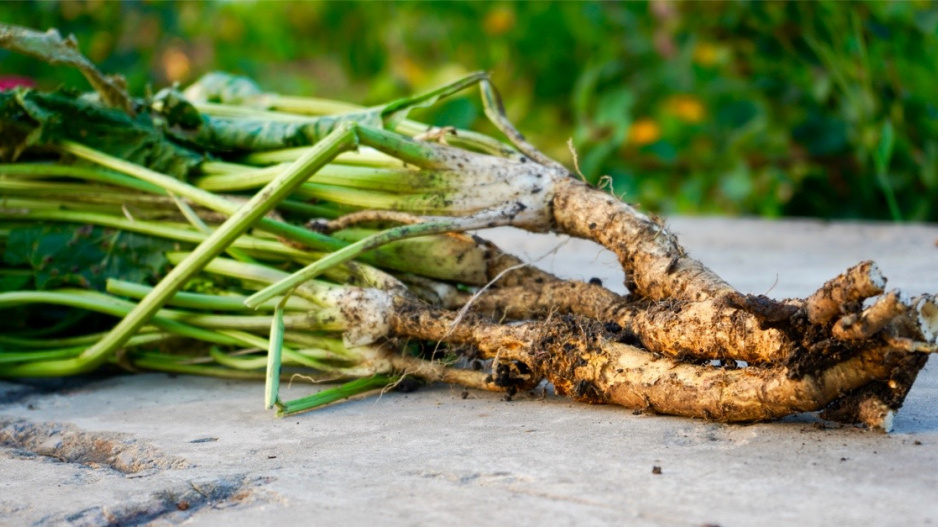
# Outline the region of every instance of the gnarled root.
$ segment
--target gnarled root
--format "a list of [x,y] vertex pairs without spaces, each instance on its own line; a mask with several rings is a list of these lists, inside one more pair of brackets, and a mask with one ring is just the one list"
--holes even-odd
[[616,254],[626,275],[626,287],[635,295],[650,299],[702,300],[718,297],[722,294],[736,292],[731,286],[703,264],[689,256],[661,221],[641,213],[629,205],[604,192],[569,177],[557,182],[553,203],[553,217],[558,231],[573,236],[593,240]]
[[548,378],[564,391],[589,402],[609,402],[632,408],[639,408],[665,414],[704,418],[728,422],[776,419],[793,413],[819,410],[848,391],[889,375],[893,360],[883,348],[870,350],[820,372],[792,380],[784,367],[730,369],[681,363],[668,358],[656,357],[630,346],[606,342],[599,354],[589,348],[575,347],[567,352],[554,368],[560,372]]
[[[458,319],[453,313],[435,311],[402,299],[390,321],[395,335],[473,345],[481,357],[495,360],[491,382],[510,390],[533,386],[543,378],[553,383],[558,392],[591,403],[608,403],[666,414],[705,418],[727,422],[768,420],[799,412],[822,410],[845,395],[884,386],[918,366],[923,355],[910,355],[883,345],[863,350],[851,357],[815,373],[794,380],[785,366],[734,369],[686,363],[667,357],[657,356],[634,346],[616,341],[616,335],[594,320],[577,316],[561,316],[509,326],[494,323],[471,313]],[[864,403],[864,410],[872,403]]]
[[885,296],[866,312],[861,312],[863,300],[882,293],[886,281],[872,262],[864,262],[830,281],[806,299],[779,302],[766,298],[740,294],[704,265],[690,257],[664,225],[611,196],[580,182],[567,178],[557,182],[553,202],[553,216],[559,231],[598,242],[616,254],[626,274],[626,284],[634,300],[605,311],[602,321],[615,321],[632,334],[649,350],[677,357],[742,360],[751,363],[787,365],[793,378],[805,375],[852,355],[866,345],[865,340],[903,317],[909,303],[896,296]]
[[[798,377],[853,355],[863,348],[901,333],[919,339],[916,329],[921,323],[910,324],[910,302],[894,291],[882,296],[868,309],[861,311],[863,298],[881,291],[881,284],[870,288],[871,278],[879,275],[875,267],[866,261],[830,281],[807,299],[780,302],[765,298],[724,291],[720,297],[694,301],[673,299],[657,300],[619,296],[597,285],[554,279],[494,289],[478,299],[473,306],[478,312],[519,320],[543,317],[549,313],[582,315],[601,322],[618,325],[621,339],[651,351],[680,359],[744,361],[751,364],[786,365],[792,377]],[[821,324],[812,324],[809,319],[818,304],[834,312],[826,314]]]

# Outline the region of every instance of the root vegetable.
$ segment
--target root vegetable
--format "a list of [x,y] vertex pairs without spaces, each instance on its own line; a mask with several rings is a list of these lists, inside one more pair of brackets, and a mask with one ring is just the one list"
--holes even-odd
[[[149,101],[135,100],[56,36],[0,25],[0,45],[80,67],[111,108],[67,94],[0,93],[0,154],[11,159],[26,153],[42,162],[0,164],[1,218],[13,227],[0,230],[0,240],[12,255],[4,272],[29,290],[0,293],[0,310],[48,302],[121,318],[107,333],[69,334],[83,314],[73,315],[42,331],[56,337],[45,342],[28,331],[0,338],[0,377],[71,375],[112,363],[124,368],[267,378],[266,404],[288,414],[394,384],[404,375],[512,394],[550,381],[558,392],[582,401],[727,422],[767,420],[798,412],[823,410],[826,417],[887,430],[929,354],[938,348],[938,304],[930,294],[910,299],[901,291],[884,292],[886,280],[872,262],[859,263],[803,299],[778,300],[743,294],[685,251],[663,221],[581,181],[526,141],[506,118],[500,100],[485,74],[477,73],[427,93],[372,108],[265,93],[247,79],[212,75],[182,93],[166,89]],[[568,281],[539,270],[466,231],[499,225],[565,234],[595,241],[618,256],[630,294],[621,297],[599,285]],[[407,112],[471,85],[479,85],[486,114],[514,146],[474,132],[425,126],[406,119]],[[145,236],[178,246],[149,256],[113,249],[91,265],[115,268],[105,293],[54,287],[56,282],[93,288],[101,279],[73,264],[86,252],[50,255],[42,237],[58,236],[96,256],[94,235],[106,228],[121,235]],[[279,379],[288,372],[355,381],[299,401],[279,401]],[[205,343],[189,354],[169,353],[158,347],[177,337]],[[61,123],[82,118],[92,136],[77,136]],[[473,371],[465,366],[473,360],[488,360],[488,371]],[[153,275],[160,281],[142,285],[125,279]],[[75,159],[98,167],[74,166]]]

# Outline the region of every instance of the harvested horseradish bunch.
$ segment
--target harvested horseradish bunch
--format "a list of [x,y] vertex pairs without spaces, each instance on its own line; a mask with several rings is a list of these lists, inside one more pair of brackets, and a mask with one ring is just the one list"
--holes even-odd
[[[103,75],[58,33],[0,26],[0,45],[85,74],[95,93],[64,89],[46,93],[20,85],[0,92],[0,376],[10,378],[73,375],[105,367],[267,380],[267,405],[286,415],[411,379],[514,393],[546,384],[578,400],[721,421],[764,421],[799,412],[823,410],[827,418],[887,429],[931,351],[938,349],[938,304],[934,295],[911,296],[887,289],[874,263],[863,262],[829,281],[807,298],[780,300],[740,293],[704,265],[688,256],[662,221],[585,182],[527,142],[506,119],[498,96],[485,74],[475,74],[428,93],[374,107],[264,92],[250,79],[215,73],[180,91],[170,87],[143,99],[129,96],[120,77]],[[566,280],[541,271],[466,231],[507,225],[535,232],[548,231],[592,240],[616,254],[625,273],[628,295],[620,296],[597,284]],[[489,118],[510,142],[465,130],[430,127],[407,119],[408,111],[477,85]],[[345,383],[296,401],[280,401],[279,380],[294,376]]]

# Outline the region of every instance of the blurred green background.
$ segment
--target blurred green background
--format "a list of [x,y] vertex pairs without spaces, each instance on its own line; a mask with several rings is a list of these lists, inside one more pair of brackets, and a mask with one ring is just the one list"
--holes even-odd
[[[572,167],[568,140],[572,137],[582,173],[626,199],[658,212],[741,214],[938,221],[938,108],[935,95],[938,78],[938,6],[932,2],[849,3],[708,2],[688,3],[403,2],[399,3],[149,2],[0,2],[0,21],[41,29],[54,27],[77,36],[82,50],[105,71],[125,74],[134,93],[176,81],[184,84],[213,69],[250,75],[268,90],[291,94],[307,94],[373,104],[434,86],[479,68],[491,71],[511,117],[536,145]],[[484,119],[476,93],[468,92],[418,116],[427,121],[494,132]],[[0,75],[25,74],[49,89],[63,82],[86,87],[78,75],[67,76],[30,59],[0,52]]]

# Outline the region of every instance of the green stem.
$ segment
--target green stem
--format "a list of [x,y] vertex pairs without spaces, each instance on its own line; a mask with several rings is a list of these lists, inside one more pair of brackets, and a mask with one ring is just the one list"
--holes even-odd
[[[249,170],[238,172],[230,172],[222,174],[211,174],[198,177],[193,180],[193,184],[197,187],[209,191],[222,191],[226,192],[255,189],[259,188],[268,183],[284,170],[284,163],[258,169],[254,167],[245,166]],[[244,165],[226,164],[228,166],[236,166],[240,167]],[[205,172],[212,167],[202,170]]]
[[[153,371],[182,374],[186,374],[244,380],[265,380],[265,373],[260,370],[241,370],[224,367],[180,362],[173,362],[162,360],[148,353],[133,353],[126,356],[126,363],[135,368]],[[304,373],[303,377],[323,381],[327,381],[335,378],[335,373],[327,376],[317,376]],[[280,379],[290,380],[290,374],[285,372]]]
[[[262,330],[269,327],[271,316],[239,315],[220,315],[199,313],[161,308],[157,310],[154,319],[154,324],[168,330],[176,327],[179,335],[228,345],[237,343],[230,340],[220,339],[217,332],[205,331],[207,329],[245,329]],[[55,291],[28,291],[0,293],[0,309],[17,305],[32,303],[45,303],[86,309],[118,317],[127,317],[137,306],[129,301],[92,291],[63,289]],[[345,330],[347,323],[340,311],[330,306],[299,314],[293,314],[285,318],[286,324],[292,329]],[[154,288],[147,294],[152,294]]]
[[[309,353],[303,353],[288,346],[282,344],[282,354],[285,359],[292,364],[325,371],[329,371],[337,369],[327,364],[318,359],[330,359],[334,358],[328,353],[321,353],[314,357]],[[270,345],[270,341],[257,335],[236,330],[220,330],[218,332],[240,340],[242,345],[251,346],[264,350],[269,349]],[[315,350],[303,350],[310,352]],[[354,362],[354,356],[350,361]]]
[[[235,239],[260,220],[299,185],[339,153],[357,146],[355,129],[347,127],[341,127],[327,136],[308,153],[252,198],[247,204],[233,212],[230,218],[202,242],[189,257],[171,270],[150,293],[101,340],[76,359],[38,362],[12,368],[5,373],[12,376],[27,376],[87,372],[101,364],[156,314],[162,305],[178,291],[209,262],[226,249]],[[161,179],[177,181],[160,174]]]
[[[186,202],[180,199],[174,194],[170,193],[170,196],[175,203],[182,214],[190,223],[194,227],[199,231],[207,235],[211,233],[211,230],[204,222]],[[236,260],[249,263],[258,263],[232,244],[225,250],[229,255]]]
[[284,317],[282,305],[278,305],[275,309],[274,315],[270,330],[269,347],[266,365],[265,390],[265,409],[271,409],[277,403],[279,403],[279,378],[281,370],[281,358],[283,346],[284,328]]
[[230,368],[196,364],[175,363],[157,360],[145,356],[139,357],[128,358],[128,363],[132,366],[140,369],[172,373],[217,377],[229,379],[252,380],[259,380],[264,378],[264,373],[261,371],[254,371],[238,370]]
[[[402,168],[402,163],[392,157],[371,149],[363,149],[356,152],[345,152],[335,158],[332,162],[338,164],[379,168]],[[313,146],[297,147],[251,153],[240,158],[240,162],[251,165],[267,165],[294,162],[306,154]]]
[[[240,280],[268,284],[273,283],[288,277],[289,273],[263,265],[249,264],[224,258],[215,258],[206,265],[204,271],[229,277],[236,278]],[[328,292],[340,286],[321,281],[309,281],[297,289],[296,294],[301,297],[312,302],[321,307],[328,307],[332,305]],[[177,264],[188,258],[190,253],[167,253],[166,256],[170,263]]]
[[252,307],[300,286],[305,282],[314,278],[329,268],[353,259],[363,253],[394,241],[421,236],[474,229],[510,223],[512,217],[508,216],[501,209],[463,218],[449,218],[417,224],[394,227],[360,240],[342,249],[329,254],[286,278],[250,296],[245,302],[248,307]]
[[[30,362],[40,360],[52,360],[73,358],[78,356],[88,348],[84,345],[64,347],[58,349],[46,349],[35,351],[0,351],[0,364],[7,364],[19,362]],[[131,348],[156,343],[174,336],[166,333],[150,333],[152,334],[136,335],[127,341],[124,347]]]
[[[79,346],[82,345],[87,346],[101,339],[106,334],[102,332],[77,336],[60,338],[43,339],[27,338],[16,336],[0,335],[0,347],[10,347],[40,349],[49,348],[55,348]],[[154,327],[144,327],[140,333],[147,332],[153,332],[158,329]]]
[[[178,292],[171,299],[167,301],[167,305],[192,309],[223,311],[242,311],[246,309],[243,303],[245,296],[233,294],[228,294],[224,296],[185,292]],[[112,294],[137,299],[141,299],[151,292],[154,287],[115,279],[107,279],[106,291]],[[294,311],[306,311],[317,309],[316,305],[303,299],[291,297],[284,308]],[[258,308],[273,310],[281,299],[276,298]]]
[[13,176],[42,179],[46,178],[67,177],[92,181],[125,187],[160,195],[167,194],[164,189],[156,185],[118,173],[86,167],[70,165],[35,163],[11,163],[9,164],[0,164],[0,176]]
[[81,354],[88,346],[72,346],[55,349],[48,349],[33,351],[0,351],[0,365],[40,360],[55,360],[73,358]]
[[212,346],[209,352],[210,357],[219,364],[238,370],[257,370],[263,367],[268,360],[264,357],[256,357],[238,358],[225,354],[216,347]]
[[[412,194],[417,193],[445,191],[454,188],[462,188],[464,185],[456,175],[442,171],[421,171],[410,169],[397,169],[358,167],[338,165],[327,165],[315,177],[317,184],[332,186]],[[211,191],[225,191],[246,190],[260,187],[268,182],[281,170],[282,164],[260,169],[252,169],[247,172],[235,172],[224,174],[203,176],[195,180],[194,184],[200,188]]]
[[[247,209],[246,205],[230,201],[176,179],[124,160],[110,156],[74,142],[64,141],[60,146],[62,150],[82,158],[140,179],[186,198],[203,207],[232,216],[242,213]],[[340,248],[345,244],[324,235],[278,221],[262,217],[252,219],[259,228],[301,243],[317,250],[331,251]],[[320,146],[326,140],[305,150],[306,156],[296,159],[289,169],[282,172],[276,181],[281,181],[291,176],[297,178],[296,184],[302,182],[315,172],[306,168],[306,172],[298,174],[294,171],[309,164],[311,158],[331,149],[335,149],[335,145]],[[355,147],[354,137],[346,137],[347,144],[343,144],[336,151]],[[291,194],[295,185],[291,185]]]
[[38,195],[44,197],[65,198],[75,201],[86,201],[96,203],[151,206],[155,204],[167,204],[166,197],[150,194],[126,191],[110,186],[82,183],[38,182],[30,180],[10,179],[0,178],[0,189],[6,196],[19,195]]
[[318,333],[307,331],[300,332],[287,330],[285,333],[285,340],[303,347],[308,347],[319,348],[348,359],[353,359],[356,355],[346,347],[342,339],[328,334]]
[[[204,242],[208,235],[173,223],[136,220],[132,221],[122,216],[99,213],[57,209],[54,204],[37,202],[35,204],[44,208],[32,208],[33,202],[26,200],[19,200],[14,204],[21,208],[11,211],[0,210],[0,218],[5,219],[55,221],[70,223],[91,224],[182,242],[196,244]],[[241,249],[266,256],[274,256],[292,259],[302,259],[316,258],[320,253],[313,253],[294,248],[277,241],[260,239],[252,236],[244,235],[233,241],[232,246]],[[343,246],[347,243],[339,241]]]
[[[124,319],[131,314],[136,306],[129,302],[103,294],[91,291],[62,289],[54,291],[24,291],[0,293],[0,309],[26,304],[37,303],[60,305],[97,312]],[[164,330],[180,336],[222,344],[238,344],[239,342],[215,332],[188,324],[189,319],[208,327],[234,323],[222,318],[170,310],[157,310],[157,314],[151,319],[154,325]],[[249,320],[257,318],[269,319],[269,317],[241,317]],[[259,327],[266,327],[262,321],[255,321]],[[107,338],[107,332],[98,343]],[[41,374],[29,376],[43,376]]]
[[397,381],[399,377],[391,375],[376,375],[355,380],[335,388],[327,389],[312,395],[291,401],[283,402],[278,404],[277,416],[286,416],[311,409],[374,390],[383,388]]

